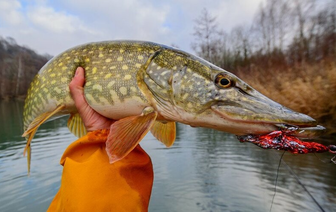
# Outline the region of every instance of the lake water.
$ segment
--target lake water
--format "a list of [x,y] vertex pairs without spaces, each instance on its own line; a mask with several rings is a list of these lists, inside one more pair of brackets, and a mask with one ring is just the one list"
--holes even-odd
[[[278,166],[282,152],[274,150],[265,150],[251,144],[239,142],[234,135],[203,128],[193,128],[178,123],[177,128],[177,138],[172,148],[166,148],[149,133],[140,144],[151,157],[153,163],[155,177],[149,211],[171,212],[190,211],[266,211],[270,210],[272,199],[275,194],[272,206],[272,211],[336,211],[336,164],[329,163],[333,155],[329,153],[318,154],[296,155],[285,153],[279,170]],[[62,171],[59,160],[67,146],[76,139],[66,128],[66,117],[45,123],[38,131],[32,144],[32,166],[31,175],[27,177],[27,164],[23,152],[25,141],[21,136],[22,132],[22,112],[23,102],[14,101],[8,102],[1,101],[0,107],[0,211],[4,212],[9,211],[45,211],[59,188]],[[336,143],[336,140],[321,140],[325,144]],[[278,173],[277,185],[275,193],[275,185]]]

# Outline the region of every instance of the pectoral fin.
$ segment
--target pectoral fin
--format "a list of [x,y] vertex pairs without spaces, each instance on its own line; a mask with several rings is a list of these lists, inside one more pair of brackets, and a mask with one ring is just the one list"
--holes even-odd
[[74,114],[71,114],[71,115],[67,123],[67,126],[71,133],[72,132],[75,136],[80,137],[81,137],[87,134],[87,131],[85,126],[82,120],[82,119],[78,113]]
[[151,132],[153,135],[155,137],[164,144],[168,147],[172,146],[175,140],[176,136],[176,126],[175,122],[168,122],[164,123],[159,121],[156,121],[151,129]]
[[158,113],[154,111],[143,115],[127,117],[128,118],[121,119],[112,124],[110,128],[110,132],[107,139],[106,144],[106,150],[109,157],[110,163],[113,163],[123,158],[129,154],[137,145],[148,132],[151,128],[155,121]]

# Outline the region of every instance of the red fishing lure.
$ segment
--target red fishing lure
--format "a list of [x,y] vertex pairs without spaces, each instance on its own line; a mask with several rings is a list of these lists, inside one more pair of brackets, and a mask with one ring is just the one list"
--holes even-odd
[[255,144],[260,147],[266,149],[272,149],[283,150],[288,151],[295,154],[318,153],[326,152],[328,151],[332,153],[336,154],[336,145],[332,145],[326,146],[322,144],[315,142],[308,142],[302,141],[298,138],[290,134],[290,132],[285,130],[277,130],[279,131],[274,131],[268,134],[260,135],[253,135],[237,136],[240,142],[249,142]]

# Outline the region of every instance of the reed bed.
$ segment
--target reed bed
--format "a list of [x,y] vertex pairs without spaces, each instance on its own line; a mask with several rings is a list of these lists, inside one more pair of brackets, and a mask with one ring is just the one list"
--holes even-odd
[[259,68],[258,66],[251,66],[249,71],[238,70],[237,75],[260,92],[283,105],[296,111],[307,114],[314,118],[327,127],[329,133],[336,133],[336,61],[329,61],[311,65],[307,64],[302,65],[285,69],[273,68],[267,70]]

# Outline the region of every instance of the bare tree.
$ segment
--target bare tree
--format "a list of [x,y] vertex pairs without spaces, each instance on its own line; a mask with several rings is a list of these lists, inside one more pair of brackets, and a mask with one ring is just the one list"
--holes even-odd
[[215,58],[218,51],[216,43],[219,39],[219,33],[218,26],[216,22],[216,17],[214,17],[204,8],[199,18],[195,20],[194,32],[193,34],[197,42],[193,43],[192,42],[192,47],[195,52],[199,55],[208,60],[212,62],[214,62],[214,58]]
[[18,64],[18,68],[16,80],[15,92],[15,96],[19,96],[20,88],[22,74],[23,70],[22,63],[22,57],[20,53],[19,52]]
[[297,52],[299,60],[304,61],[306,57],[307,54],[309,54],[309,47],[308,47],[310,39],[308,39],[307,35],[310,34],[314,27],[314,22],[311,22],[311,17],[314,13],[315,6],[315,0],[295,0],[291,1],[292,12],[292,16],[294,21],[294,26],[297,27],[296,32],[297,32],[296,39],[298,45]]
[[261,3],[259,10],[256,15],[254,23],[252,27],[256,38],[259,39],[259,49],[262,49],[263,53],[269,54],[275,50],[282,51],[284,46],[286,36],[288,36],[288,31],[290,15],[290,10],[288,4],[288,0],[267,0],[265,6]]
[[237,60],[241,60],[244,62],[246,62],[251,53],[250,34],[250,30],[246,27],[242,26],[238,26],[234,28],[233,28],[230,35],[231,39],[231,48],[234,55]]

